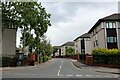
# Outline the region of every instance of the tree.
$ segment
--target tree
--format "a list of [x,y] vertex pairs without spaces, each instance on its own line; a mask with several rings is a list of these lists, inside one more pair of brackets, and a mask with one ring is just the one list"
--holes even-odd
[[[22,33],[22,37],[21,39],[23,46],[24,47],[28,45],[30,45],[32,49],[34,46],[34,48],[39,46],[40,41],[40,37],[43,36],[46,31],[47,31],[49,25],[50,26],[51,26],[50,21],[50,17],[51,15],[46,12],[45,8],[41,6],[41,3],[35,2],[2,2],[2,22],[3,30],[7,28],[16,28],[16,31],[19,27],[21,29]],[[36,38],[33,38],[32,30],[34,30],[34,34],[36,35]]]
[[55,56],[56,51],[57,53],[58,48],[54,47],[53,48],[53,56]]
[[50,56],[53,51],[52,45],[51,45],[50,41],[46,39],[46,36],[43,36],[39,46],[39,50],[43,53],[49,56]]
[[[47,27],[51,25],[50,22],[49,18],[50,18],[51,15],[46,13],[45,7],[44,9],[41,5],[41,3],[33,2],[2,2],[2,23],[5,28],[12,28],[10,27],[17,28],[24,28],[28,30],[29,28],[30,30],[34,29],[36,34],[40,34],[43,35],[45,31],[46,32],[47,31]],[[42,33],[39,33],[40,32]]]
[[71,55],[75,53],[75,49],[71,47],[70,47],[66,49],[66,55]]

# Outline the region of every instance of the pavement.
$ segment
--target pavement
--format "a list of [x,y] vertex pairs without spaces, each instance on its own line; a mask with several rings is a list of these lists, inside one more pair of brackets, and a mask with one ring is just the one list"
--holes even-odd
[[106,73],[116,74],[120,75],[120,69],[116,68],[110,68],[106,67],[94,66],[87,65],[77,61],[77,60],[70,59],[71,62],[77,67],[84,70],[88,70],[97,72]]
[[28,68],[33,68],[39,66],[43,67],[42,66],[49,63],[53,61],[55,59],[52,59],[48,61],[43,63],[36,64],[33,66],[23,66],[11,67],[0,67],[0,71],[5,71],[12,70],[16,70]]

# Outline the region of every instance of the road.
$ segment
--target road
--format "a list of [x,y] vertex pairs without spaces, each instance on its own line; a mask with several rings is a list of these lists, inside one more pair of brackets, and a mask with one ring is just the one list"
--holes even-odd
[[57,58],[59,59],[54,59],[54,60],[46,64],[36,66],[28,68],[19,69],[13,70],[6,70],[2,72],[2,77],[5,78],[114,78],[118,76],[118,75],[113,74],[105,73],[96,72],[87,70],[80,69],[74,66],[74,64],[68,59],[63,59]]

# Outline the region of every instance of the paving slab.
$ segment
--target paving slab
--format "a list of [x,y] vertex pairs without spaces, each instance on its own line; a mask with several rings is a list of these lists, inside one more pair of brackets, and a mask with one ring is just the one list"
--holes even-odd
[[71,62],[77,67],[81,69],[87,70],[91,70],[97,72],[107,73],[118,74],[120,75],[120,69],[116,68],[110,68],[106,67],[94,66],[87,65],[77,61],[78,60],[74,60],[70,59]]

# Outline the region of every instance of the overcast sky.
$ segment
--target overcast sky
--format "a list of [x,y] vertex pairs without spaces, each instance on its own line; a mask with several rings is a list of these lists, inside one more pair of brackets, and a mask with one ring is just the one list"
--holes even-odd
[[[59,46],[68,41],[72,41],[77,37],[89,31],[89,30],[98,20],[99,19],[104,17],[118,12],[118,3],[116,2],[42,2],[42,4],[46,9],[47,12],[51,14],[51,22],[52,26],[49,27],[47,32],[46,35],[48,39],[50,39],[52,45],[55,46]],[[19,43],[19,37],[20,35],[18,30],[17,41],[17,46]]]

